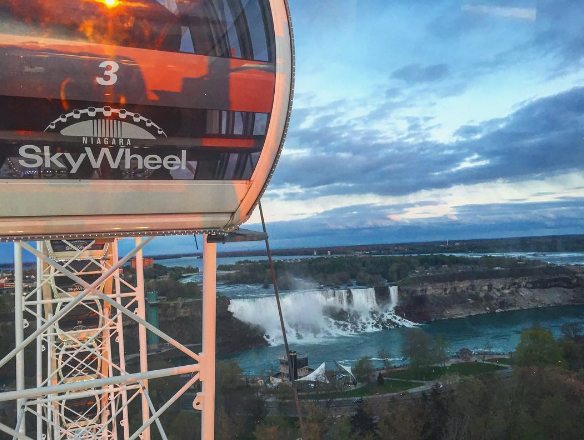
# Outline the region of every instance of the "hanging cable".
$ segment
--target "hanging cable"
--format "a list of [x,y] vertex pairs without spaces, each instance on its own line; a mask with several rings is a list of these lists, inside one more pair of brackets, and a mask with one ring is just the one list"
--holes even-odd
[[273,287],[277,305],[282,334],[286,353],[286,358],[288,359],[289,377],[292,387],[296,410],[299,421],[301,434],[301,438],[307,440],[308,438],[306,435],[299,398],[294,379],[293,365],[288,342],[281,304],[276,272],[272,257],[263,211],[261,201],[259,201],[258,204],[263,230],[265,237],[266,250],[270,269]]

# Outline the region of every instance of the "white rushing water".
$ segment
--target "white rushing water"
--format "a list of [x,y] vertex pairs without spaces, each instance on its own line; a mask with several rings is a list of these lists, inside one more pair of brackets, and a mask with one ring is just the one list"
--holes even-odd
[[[394,285],[390,289],[390,297],[379,302],[373,288],[360,288],[329,290],[310,290],[290,292],[282,295],[282,304],[289,341],[317,342],[322,343],[322,339],[377,331],[397,327],[410,327],[416,324],[394,314],[394,310],[398,302],[398,288]],[[260,327],[264,330],[266,339],[272,346],[282,343],[279,319],[275,300],[272,295],[248,298],[232,298],[229,309],[237,319]]]
[[391,286],[389,287],[390,295],[390,305],[393,311],[397,305],[398,301],[398,286]]

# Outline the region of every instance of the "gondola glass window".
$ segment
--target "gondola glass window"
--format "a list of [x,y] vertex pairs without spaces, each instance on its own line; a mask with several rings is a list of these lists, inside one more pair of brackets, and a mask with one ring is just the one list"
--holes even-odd
[[124,0],[114,3],[97,0],[0,0],[0,131],[9,134],[0,141],[0,179],[211,180],[250,180],[264,144],[272,110],[275,85],[275,39],[268,0]]

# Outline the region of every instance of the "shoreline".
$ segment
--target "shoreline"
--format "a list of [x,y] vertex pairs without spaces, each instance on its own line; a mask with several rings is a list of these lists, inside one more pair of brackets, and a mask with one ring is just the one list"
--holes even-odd
[[436,318],[426,323],[416,323],[419,325],[425,325],[438,322],[461,320],[474,317],[502,315],[508,313],[527,311],[544,310],[565,308],[572,307],[584,307],[584,302],[579,303],[558,304],[548,305],[539,305],[531,307],[526,307],[522,308],[520,307],[494,311],[475,312],[471,312],[465,315]]

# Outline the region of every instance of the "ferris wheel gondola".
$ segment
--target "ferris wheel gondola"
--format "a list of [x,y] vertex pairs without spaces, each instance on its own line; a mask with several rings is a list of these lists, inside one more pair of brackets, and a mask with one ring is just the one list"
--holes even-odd
[[3,202],[0,206],[0,236],[11,239],[231,231],[247,219],[268,183],[282,147],[290,109],[293,70],[291,33],[286,0],[63,0],[57,3],[37,0],[0,0],[0,190]]

